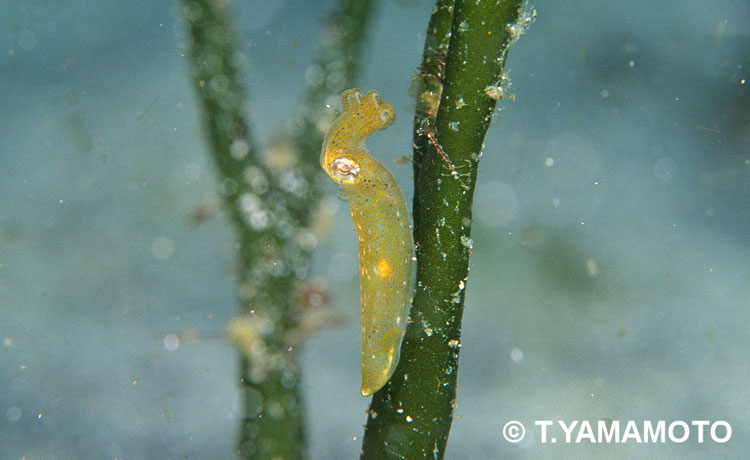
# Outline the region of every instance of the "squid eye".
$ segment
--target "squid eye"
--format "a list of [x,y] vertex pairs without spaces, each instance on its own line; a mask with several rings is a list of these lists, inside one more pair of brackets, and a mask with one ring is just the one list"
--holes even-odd
[[354,183],[359,175],[360,169],[358,163],[346,157],[338,157],[332,163],[332,172],[341,183]]

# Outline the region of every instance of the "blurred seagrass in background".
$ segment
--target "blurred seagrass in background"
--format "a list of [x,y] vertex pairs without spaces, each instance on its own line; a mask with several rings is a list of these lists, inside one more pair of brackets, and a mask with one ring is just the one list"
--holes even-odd
[[240,368],[245,415],[240,432],[239,453],[242,457],[257,459],[300,459],[305,457],[304,411],[300,388],[301,378],[298,363],[302,340],[319,326],[313,313],[304,307],[305,291],[312,288],[308,280],[309,254],[321,236],[315,229],[316,211],[321,212],[324,191],[317,161],[323,136],[318,126],[326,123],[325,102],[351,85],[357,74],[357,61],[373,6],[371,1],[342,0],[333,14],[317,62],[321,77],[308,86],[302,111],[295,116],[293,134],[262,150],[255,143],[245,113],[246,97],[237,63],[236,37],[230,1],[225,0],[184,0],[183,16],[188,27],[190,40],[189,54],[194,86],[200,100],[205,134],[217,170],[222,195],[237,236],[238,278],[241,312],[228,324],[228,333],[242,351]]

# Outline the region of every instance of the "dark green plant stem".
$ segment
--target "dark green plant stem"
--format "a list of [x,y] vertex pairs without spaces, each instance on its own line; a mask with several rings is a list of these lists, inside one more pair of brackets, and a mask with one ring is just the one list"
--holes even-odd
[[342,0],[329,25],[327,37],[318,59],[319,75],[307,86],[306,103],[294,126],[292,154],[275,154],[273,148],[263,153],[254,144],[243,114],[245,97],[235,59],[237,52],[229,0],[183,0],[185,20],[188,26],[190,43],[188,53],[193,82],[200,102],[204,128],[219,176],[224,204],[238,237],[237,250],[239,291],[242,307],[239,321],[230,323],[230,334],[243,350],[240,367],[245,415],[242,422],[238,456],[249,459],[303,459],[305,453],[304,420],[300,392],[301,378],[297,361],[300,337],[305,333],[298,327],[304,312],[297,301],[300,286],[306,277],[309,255],[315,244],[315,236],[309,228],[323,191],[318,160],[323,134],[315,124],[326,116],[324,101],[333,94],[337,97],[355,79],[360,51],[372,5],[370,1]]
[[[418,262],[417,288],[398,369],[389,383],[373,397],[364,439],[362,459],[443,459],[456,401],[456,390],[461,324],[471,248],[472,201],[478,166],[486,132],[491,122],[497,100],[488,96],[487,88],[500,83],[510,34],[507,25],[516,22],[522,0],[456,0],[453,9],[450,40],[444,75],[444,83],[434,127],[424,125],[424,106],[418,107],[415,131],[414,169],[415,179],[414,212],[414,231]],[[429,59],[435,48],[445,37],[445,13],[448,2],[440,1],[429,25],[424,58]],[[436,143],[429,139],[425,127],[436,132]]]
[[440,75],[444,73],[445,60],[451,35],[451,27],[453,15],[454,0],[438,0],[434,9],[428,25],[420,69],[420,74],[417,80],[417,99],[414,124],[415,141],[421,146],[415,150],[423,151],[427,146],[428,138],[423,135],[423,129],[426,118],[431,117],[434,124],[435,113],[443,85]]

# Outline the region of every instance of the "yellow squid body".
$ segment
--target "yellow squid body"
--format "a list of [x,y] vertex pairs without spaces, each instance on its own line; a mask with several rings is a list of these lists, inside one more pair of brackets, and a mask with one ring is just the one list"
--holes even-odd
[[324,141],[320,161],[324,170],[342,189],[342,195],[350,204],[352,218],[357,231],[359,246],[360,280],[362,316],[362,381],[361,394],[366,397],[383,387],[391,377],[397,365],[413,293],[413,270],[414,248],[411,225],[404,195],[391,172],[365,149],[364,141],[375,132],[391,125],[396,118],[392,106],[383,102],[377,92],[372,90],[365,94],[360,89],[350,89],[342,94],[344,112],[332,123]]

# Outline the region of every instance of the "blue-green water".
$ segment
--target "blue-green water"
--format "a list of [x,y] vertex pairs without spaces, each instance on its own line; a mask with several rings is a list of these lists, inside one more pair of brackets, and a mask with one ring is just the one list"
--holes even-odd
[[[750,301],[750,71],[750,7],[744,2],[580,1],[537,1],[538,20],[510,52],[508,64],[516,101],[504,101],[486,142],[476,196],[474,247],[464,320],[458,405],[446,459],[666,458],[703,459],[742,458],[749,449]],[[221,338],[227,321],[236,311],[231,229],[221,213],[196,226],[190,216],[215,197],[216,184],[203,139],[183,53],[185,40],[177,2],[0,2],[0,444],[1,459],[175,459],[232,458],[240,418],[235,350]],[[324,244],[316,255],[314,274],[350,283],[331,307],[349,319],[343,327],[325,330],[306,343],[303,362],[311,459],[357,458],[368,400],[359,396],[359,331],[355,235],[343,205],[336,218],[336,244]],[[305,74],[319,45],[319,30],[334,2],[266,1],[235,4],[242,37],[251,124],[260,142],[284,130],[304,87]],[[370,140],[370,150],[387,161],[410,197],[411,168],[391,160],[410,153],[412,100],[407,92],[421,53],[431,2],[385,1],[375,19],[360,87],[377,89],[397,109],[397,124]],[[728,420],[734,431],[728,443],[698,442],[695,432],[686,443],[541,444],[534,420],[577,420]],[[520,419],[530,431],[525,441],[511,445],[501,437],[504,423]],[[201,338],[169,351],[163,338],[197,329]]]

